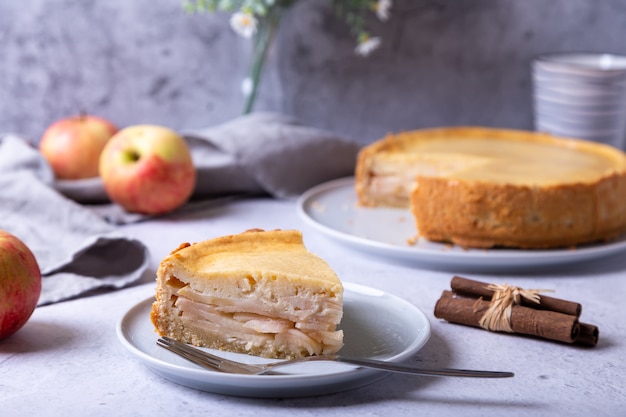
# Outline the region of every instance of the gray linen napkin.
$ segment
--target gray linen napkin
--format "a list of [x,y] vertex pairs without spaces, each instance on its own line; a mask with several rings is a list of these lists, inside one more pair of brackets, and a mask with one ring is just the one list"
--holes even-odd
[[[301,125],[294,118],[274,113],[251,113],[220,125],[200,130],[181,132],[189,146],[197,173],[197,184],[191,201],[173,214],[199,210],[220,203],[224,196],[260,194],[286,199],[295,197],[313,186],[329,180],[353,174],[359,147],[356,143],[330,132]],[[102,187],[98,178],[71,182],[56,182],[57,189],[77,201],[89,203],[106,201],[106,194],[97,190]],[[122,224],[147,220],[151,217],[126,212],[118,206],[109,204],[91,207],[100,215],[112,224]]]
[[53,176],[49,166],[37,151],[20,138],[13,135],[0,136],[0,228],[17,236],[33,251],[43,275],[41,296],[38,305],[48,304],[79,296],[90,291],[103,288],[120,288],[138,280],[148,265],[149,255],[146,247],[140,242],[117,233],[113,227],[90,210],[63,196],[52,188]]
[[232,173],[232,179],[225,176],[221,183],[222,189],[214,189],[216,176],[212,176],[207,169],[216,166],[209,156],[195,159],[200,172],[197,193],[202,194],[219,191],[230,190],[235,184],[240,191],[255,192],[263,191],[277,198],[290,198],[298,195],[315,185],[336,178],[353,174],[356,158],[359,148],[357,144],[333,133],[301,125],[292,117],[271,113],[253,113],[215,127],[185,134],[194,153],[211,148],[222,158],[232,158],[227,165]]

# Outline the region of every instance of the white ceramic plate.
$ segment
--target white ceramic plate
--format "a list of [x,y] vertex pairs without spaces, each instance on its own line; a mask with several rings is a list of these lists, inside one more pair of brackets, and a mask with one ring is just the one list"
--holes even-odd
[[[136,304],[124,315],[117,327],[117,334],[122,344],[135,356],[156,373],[176,383],[196,389],[220,394],[251,397],[298,397],[327,394],[353,389],[372,383],[389,375],[381,371],[359,368],[348,364],[327,362],[304,363],[283,368],[280,375],[242,375],[228,374],[207,370],[183,359],[156,344],[158,338],[149,317],[153,297]],[[339,353],[347,356],[373,358],[394,362],[402,361],[415,355],[427,342],[431,334],[430,324],[423,312],[403,299],[371,288],[344,282],[344,315],[340,327],[344,332],[344,346]],[[249,363],[262,363],[270,360],[251,356],[211,350],[206,349],[221,356]]]
[[428,268],[451,271],[494,272],[530,270],[597,259],[626,250],[626,236],[608,243],[581,246],[575,249],[551,250],[465,249],[457,246],[432,242],[422,238],[412,245],[408,243],[416,234],[413,218],[408,210],[400,209],[358,207],[354,188],[354,178],[344,178],[319,185],[304,193],[298,200],[298,213],[311,226],[328,237],[358,250],[390,259]]

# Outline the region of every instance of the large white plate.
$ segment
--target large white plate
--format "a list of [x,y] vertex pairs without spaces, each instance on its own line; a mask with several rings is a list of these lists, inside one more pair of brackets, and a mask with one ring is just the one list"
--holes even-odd
[[[117,334],[122,344],[135,356],[156,373],[176,383],[200,390],[227,395],[254,397],[297,397],[334,393],[357,388],[377,381],[389,375],[381,371],[361,368],[342,363],[320,362],[299,364],[281,369],[284,375],[237,375],[210,371],[191,363],[156,345],[157,336],[149,317],[153,297],[136,304],[124,315],[117,327]],[[378,290],[351,283],[344,283],[344,315],[340,327],[344,332],[344,346],[339,353],[346,356],[378,359],[395,362],[410,358],[424,346],[430,337],[430,323],[422,311],[405,300]],[[221,356],[249,363],[261,363],[269,360],[252,356],[206,349]]]
[[581,246],[575,249],[550,250],[467,249],[452,245],[437,243],[422,239],[413,244],[408,243],[417,233],[413,218],[408,210],[388,208],[368,208],[358,206],[354,186],[354,178],[345,178],[325,183],[308,190],[298,200],[298,213],[308,224],[328,237],[355,249],[394,260],[434,269],[491,272],[529,270],[597,259],[626,250],[626,236],[608,243]]

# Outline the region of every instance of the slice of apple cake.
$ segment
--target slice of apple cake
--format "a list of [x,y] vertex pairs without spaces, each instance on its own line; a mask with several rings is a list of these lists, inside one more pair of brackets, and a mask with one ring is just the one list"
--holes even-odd
[[266,231],[255,229],[240,234],[221,237],[194,244],[182,244],[161,262],[157,275],[156,300],[152,306],[151,319],[158,333],[193,345],[272,358],[292,358],[320,354],[334,354],[343,346],[343,332],[336,329],[343,315],[343,287],[338,277],[326,262],[305,249],[300,231],[290,230]]

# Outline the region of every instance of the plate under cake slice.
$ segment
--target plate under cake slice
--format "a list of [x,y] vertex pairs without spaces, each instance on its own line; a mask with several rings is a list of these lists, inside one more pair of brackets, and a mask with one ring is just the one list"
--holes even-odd
[[240,234],[221,237],[190,245],[184,243],[162,261],[157,272],[156,300],[152,306],[151,319],[158,333],[194,345],[273,358],[288,358],[335,353],[343,346],[343,332],[336,329],[343,315],[343,287],[338,277],[326,262],[305,249],[300,232],[292,230],[266,231],[255,229]]
[[537,132],[469,127],[420,130],[393,134],[364,148],[359,155],[355,186],[360,205],[374,207],[378,206],[409,207],[415,219],[419,236],[434,241],[451,242],[466,247],[558,248],[611,239],[626,232],[626,153],[609,146],[576,139],[560,138]]

